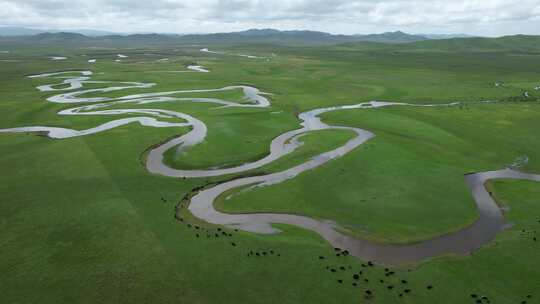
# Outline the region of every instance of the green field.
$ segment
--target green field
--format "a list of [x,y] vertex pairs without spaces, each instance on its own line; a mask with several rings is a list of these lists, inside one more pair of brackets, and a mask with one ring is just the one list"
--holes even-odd
[[[125,116],[59,116],[56,112],[75,106],[44,101],[55,93],[39,92],[35,87],[59,80],[24,77],[32,74],[70,70],[93,70],[92,81],[131,81],[156,83],[156,87],[83,95],[115,97],[141,93],[196,89],[212,89],[235,85],[250,85],[272,94],[270,108],[219,108],[214,105],[185,102],[167,102],[144,105],[123,104],[113,108],[161,108],[189,114],[207,124],[208,134],[204,142],[181,153],[171,150],[165,155],[165,163],[180,170],[235,166],[265,157],[272,138],[299,127],[298,114],[309,109],[379,100],[425,104],[441,104],[458,101],[464,104],[448,107],[395,107],[330,112],[322,120],[333,125],[356,127],[374,132],[377,136],[344,157],[277,185],[227,193],[216,201],[216,208],[233,213],[272,212],[298,214],[336,221],[352,235],[385,243],[411,243],[463,228],[479,216],[464,180],[465,173],[501,169],[525,155],[530,161],[521,170],[540,174],[540,92],[533,89],[540,84],[540,48],[525,44],[520,50],[509,47],[513,41],[484,45],[449,41],[389,46],[370,44],[347,44],[335,46],[291,47],[268,45],[214,46],[220,50],[260,55],[277,54],[269,60],[200,53],[196,46],[108,48],[1,45],[12,52],[1,55],[0,91],[0,129],[35,125],[85,129]],[[203,223],[183,211],[185,223],[175,219],[175,206],[191,189],[245,175],[256,175],[284,170],[344,144],[353,136],[349,131],[323,130],[300,137],[304,144],[294,152],[267,166],[234,175],[195,179],[176,179],[149,174],[144,166],[147,148],[186,132],[187,128],[150,128],[133,124],[97,134],[58,141],[35,134],[0,134],[0,232],[0,260],[2,303],[429,303],[476,303],[471,294],[488,297],[492,303],[540,302],[539,243],[533,239],[540,228],[540,183],[501,180],[488,185],[513,226],[498,235],[496,240],[469,256],[439,257],[412,265],[363,267],[364,262],[354,257],[335,257],[334,248],[314,233],[279,224],[282,234],[268,235],[240,232]],[[184,95],[242,101],[239,91]],[[172,73],[194,63],[202,65],[212,73]],[[364,271],[360,286],[352,286],[354,273]],[[50,61],[47,56],[68,56],[66,61]],[[383,276],[388,266],[397,273],[391,277]],[[250,251],[261,252],[261,257],[246,256]],[[130,56],[115,63],[118,53]],[[364,298],[366,289],[375,295],[369,299]],[[87,88],[99,88],[100,84],[88,84]],[[222,229],[233,236],[223,236]]]

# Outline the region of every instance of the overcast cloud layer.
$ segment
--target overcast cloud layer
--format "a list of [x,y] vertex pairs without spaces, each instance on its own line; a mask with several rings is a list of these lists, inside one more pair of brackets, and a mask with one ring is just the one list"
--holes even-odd
[[491,36],[514,34],[540,34],[540,0],[417,0],[413,1],[397,0],[206,0],[155,0],[149,1],[127,0],[0,0],[0,26],[21,26],[54,29],[95,29],[118,32],[146,32],[199,33],[237,31],[252,28],[305,29],[349,34],[360,33],[372,33],[399,30],[415,33],[462,33]]

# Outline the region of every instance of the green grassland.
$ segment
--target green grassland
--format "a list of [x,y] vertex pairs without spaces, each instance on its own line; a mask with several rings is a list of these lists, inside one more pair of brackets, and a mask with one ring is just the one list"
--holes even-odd
[[[213,105],[181,102],[144,105],[120,105],[115,108],[161,108],[183,112],[202,120],[209,127],[205,142],[178,155],[174,150],[165,155],[168,165],[184,169],[232,166],[264,157],[274,136],[299,127],[298,113],[314,108],[376,100],[400,101],[420,104],[465,101],[465,106],[433,108],[398,107],[331,112],[322,117],[326,123],[367,129],[378,135],[348,155],[284,183],[240,193],[217,202],[219,209],[235,212],[287,212],[334,220],[359,236],[385,242],[412,242],[461,228],[478,216],[462,175],[468,172],[502,168],[524,154],[531,159],[523,170],[540,173],[539,94],[532,89],[540,84],[540,53],[528,46],[526,57],[522,51],[499,47],[500,42],[478,50],[465,45],[455,50],[449,46],[424,43],[391,47],[369,44],[316,47],[290,47],[270,45],[239,46],[221,50],[265,55],[276,53],[270,60],[200,53],[196,47],[98,48],[27,47],[0,45],[12,53],[0,55],[0,68],[0,128],[37,125],[84,129],[124,116],[60,116],[55,113],[74,105],[49,103],[44,100],[53,94],[36,91],[35,86],[52,83],[50,79],[27,79],[27,75],[56,71],[90,69],[95,73],[91,80],[151,82],[157,85],[148,89],[133,89],[94,95],[110,97],[161,91],[215,88],[246,83],[271,94],[272,107],[263,109],[220,108]],[[2,303],[448,303],[475,303],[470,294],[486,295],[494,303],[520,303],[530,293],[529,304],[539,300],[540,294],[535,288],[540,282],[538,243],[531,238],[540,227],[539,183],[500,181],[488,184],[501,205],[510,207],[507,216],[513,227],[501,233],[493,243],[468,257],[441,257],[414,265],[395,267],[396,276],[385,278],[383,266],[362,268],[364,261],[351,257],[336,257],[328,244],[315,234],[292,227],[280,226],[284,233],[269,236],[225,230],[233,236],[220,235],[218,228],[201,223],[182,212],[187,222],[179,222],[174,216],[176,203],[193,188],[237,176],[202,179],[175,179],[148,174],[143,165],[145,150],[159,142],[186,133],[186,128],[147,128],[133,124],[90,136],[61,140],[26,134],[0,134],[0,232]],[[303,146],[281,160],[246,174],[257,174],[282,170],[345,143],[352,135],[345,131],[324,131],[302,136]],[[167,73],[159,71],[177,71],[194,62],[206,66],[212,73]],[[184,97],[213,97],[239,101],[239,91],[188,95]],[[369,280],[353,287],[352,273],[361,270]],[[246,257],[248,251],[267,252],[263,257]],[[67,61],[50,61],[47,56],[67,56]],[[370,300],[363,298],[367,288],[376,294]],[[118,53],[130,56],[114,63]],[[406,288],[413,290],[403,297],[397,296]],[[497,100],[501,103],[476,103],[481,100]],[[95,58],[99,61],[91,65],[86,60]]]
[[540,171],[540,163],[533,160],[539,158],[540,144],[533,130],[540,128],[538,117],[539,104],[475,104],[465,107],[427,108],[398,107],[382,109],[347,111],[329,113],[325,117],[328,122],[367,129],[376,133],[377,137],[355,151],[332,163],[281,184],[242,193],[221,206],[227,212],[254,212],[261,210],[270,212],[299,213],[321,218],[334,219],[353,231],[380,241],[403,242],[412,242],[459,229],[475,220],[476,216],[475,206],[464,180],[464,173],[499,169],[511,164],[518,156],[525,155],[532,159],[525,169],[535,172]]

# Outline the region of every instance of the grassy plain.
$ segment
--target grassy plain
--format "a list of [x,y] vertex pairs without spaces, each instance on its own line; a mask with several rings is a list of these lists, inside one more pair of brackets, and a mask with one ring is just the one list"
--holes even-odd
[[[38,92],[34,86],[51,83],[49,79],[26,79],[25,75],[74,69],[90,69],[95,72],[92,80],[156,82],[155,88],[114,92],[105,96],[187,89],[217,88],[237,84],[250,84],[273,94],[271,109],[217,109],[209,104],[163,103],[158,107],[183,111],[205,122],[210,130],[206,142],[180,156],[169,154],[167,161],[176,167],[204,168],[253,160],[266,155],[270,141],[280,133],[299,127],[296,115],[303,110],[341,104],[353,104],[374,99],[423,103],[471,102],[465,106],[445,108],[394,108],[337,112],[325,115],[323,120],[336,125],[356,126],[375,132],[377,137],[345,157],[285,183],[244,193],[218,203],[219,208],[237,212],[275,211],[297,213],[335,220],[362,236],[382,241],[410,242],[460,228],[474,220],[477,215],[462,176],[466,172],[501,168],[523,154],[531,159],[525,170],[539,172],[540,140],[536,133],[540,119],[534,86],[540,85],[540,52],[522,56],[512,50],[450,52],[424,46],[374,48],[357,45],[322,47],[242,46],[244,53],[278,54],[269,61],[203,54],[190,45],[167,49],[27,48],[0,44],[12,53],[0,55],[0,77],[0,128],[40,125],[85,129],[123,116],[59,116],[55,113],[73,105],[48,103],[43,100],[52,94]],[[384,279],[382,266],[362,270],[369,281],[353,287],[352,273],[363,269],[361,260],[350,257],[334,257],[332,248],[315,234],[290,227],[282,227],[284,234],[266,236],[230,231],[233,237],[208,237],[174,218],[175,203],[192,189],[221,178],[181,180],[149,175],[141,164],[142,153],[150,146],[186,131],[182,129],[158,129],[129,125],[96,135],[65,140],[51,140],[41,136],[21,134],[0,134],[0,187],[0,261],[2,294],[4,303],[277,303],[475,303],[469,294],[487,295],[494,303],[522,302],[529,293],[533,304],[540,296],[534,288],[540,281],[538,243],[532,240],[533,231],[540,229],[538,206],[540,185],[530,182],[497,182],[489,185],[501,204],[511,206],[508,217],[515,225],[500,235],[495,242],[469,257],[442,257],[416,265],[397,267],[394,278]],[[351,135],[343,132],[321,132],[304,137],[305,145],[283,160],[259,170],[265,172],[279,170],[340,145]],[[210,69],[212,73],[165,73],[196,62]],[[401,298],[397,295],[405,289],[400,280],[405,279],[412,292]],[[250,250],[268,253],[263,258],[245,257]],[[502,100],[500,104],[475,104],[479,100]],[[50,61],[47,56],[67,56],[67,61]],[[376,294],[370,301],[363,298],[367,288]],[[130,56],[115,63],[118,53]],[[530,98],[523,98],[524,89],[530,91]],[[218,229],[194,222],[205,229]],[[237,99],[236,93],[222,97]],[[97,57],[96,65],[86,62]],[[326,267],[339,269],[335,274]],[[389,292],[387,285],[397,286]]]

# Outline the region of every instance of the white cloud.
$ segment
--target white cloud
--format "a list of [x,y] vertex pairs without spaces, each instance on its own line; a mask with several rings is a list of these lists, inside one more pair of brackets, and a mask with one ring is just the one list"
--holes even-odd
[[540,34],[540,0],[523,0],[517,3],[512,0],[415,0],[411,1],[397,0],[222,0],[162,0],[144,1],[122,0],[0,0],[0,25],[28,26],[46,28],[90,28],[122,32],[216,32],[240,30],[255,27],[259,28],[270,27],[282,29],[307,29],[346,33],[357,33],[380,32],[398,29],[411,32],[426,32],[441,33],[464,32],[475,34],[497,35],[517,33]]

